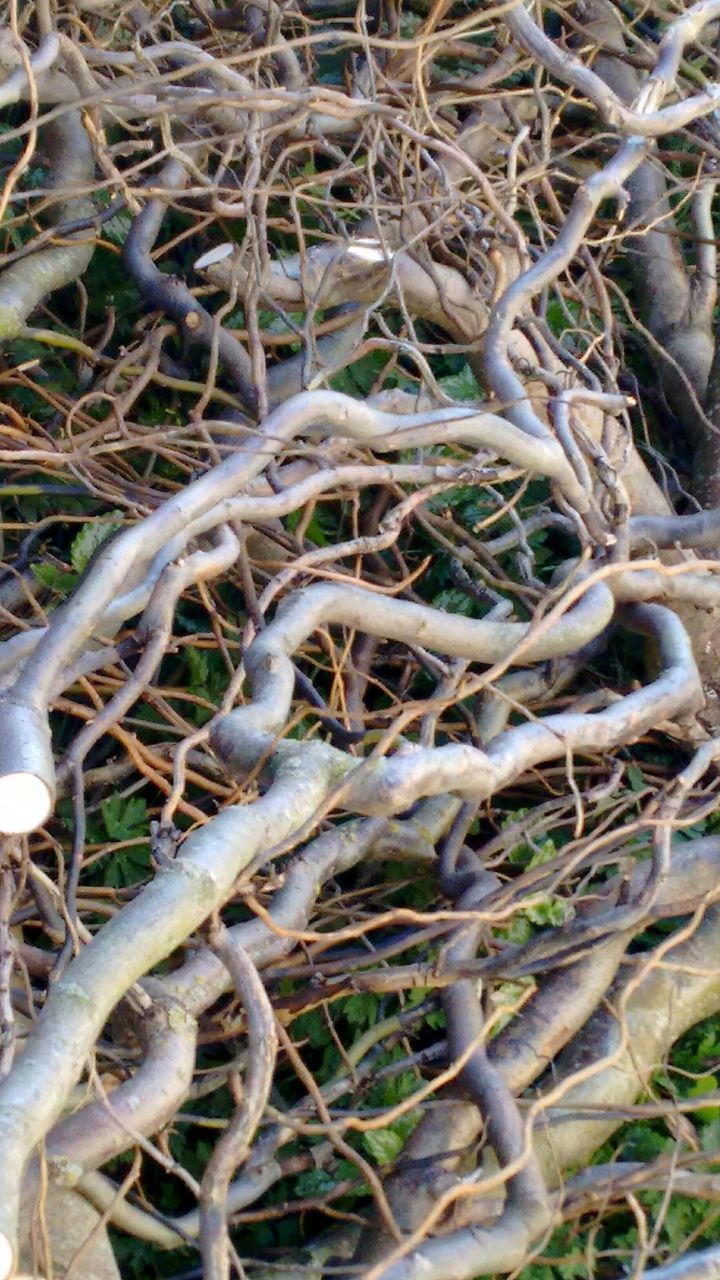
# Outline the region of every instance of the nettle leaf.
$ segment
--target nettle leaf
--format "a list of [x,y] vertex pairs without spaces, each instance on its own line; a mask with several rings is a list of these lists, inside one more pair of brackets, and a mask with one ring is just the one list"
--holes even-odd
[[383,1165],[394,1162],[399,1154],[405,1139],[398,1133],[391,1129],[380,1129],[367,1132],[362,1135],[362,1142],[368,1152],[378,1164]]
[[110,534],[122,526],[124,514],[121,510],[116,510],[99,520],[90,522],[84,525],[74,539],[71,546],[70,557],[73,568],[77,573],[81,573],[86,567],[93,555]]
[[51,590],[56,594],[64,597],[73,589],[77,581],[77,574],[60,568],[55,565],[45,563],[32,566],[32,572],[35,579],[43,586]]
[[428,1026],[433,1030],[444,1029],[446,1026],[446,1016],[443,1008],[438,1010],[429,1012],[425,1020]]
[[320,1010],[314,1008],[296,1019],[294,1026],[299,1039],[306,1039],[312,1048],[321,1048],[330,1044],[332,1039],[328,1026]]
[[[386,1078],[368,1091],[367,1102],[370,1107],[386,1108],[395,1106],[406,1099],[416,1091],[418,1084],[417,1078],[412,1071],[405,1071],[394,1077]],[[392,1124],[393,1131],[401,1136],[404,1142],[416,1125],[416,1119],[411,1115],[404,1115]],[[404,1055],[400,1047],[396,1046],[394,1050],[383,1054],[382,1064],[401,1061]]]
[[102,801],[101,808],[103,820],[108,837],[112,840],[120,841],[134,838],[146,832],[148,818],[146,800],[140,796],[133,796],[126,798],[118,794],[113,794]]
[[209,677],[209,658],[206,652],[189,644],[185,649],[190,673],[189,691],[197,695],[203,695],[207,692]]
[[673,1146],[673,1140],[641,1124],[633,1124],[627,1129],[620,1150],[620,1159],[630,1161],[647,1162],[667,1152]]
[[[333,517],[328,513],[321,510],[317,510],[305,528],[304,535],[306,540],[320,546],[326,546],[334,539],[336,530],[333,521]],[[301,510],[288,514],[287,521],[287,528],[294,533],[300,523],[302,516]]]
[[475,603],[471,597],[460,588],[448,588],[439,592],[432,602],[433,607],[448,612],[468,616],[473,616],[475,608]]
[[387,364],[387,356],[385,352],[373,350],[332,376],[329,381],[332,388],[346,394],[365,396],[370,393],[377,379]]
[[720,1051],[720,1029],[712,1023],[703,1030],[695,1051],[695,1063],[703,1065],[707,1057],[711,1056],[716,1057]]
[[527,916],[527,912],[523,911],[513,916],[507,925],[502,928],[495,930],[498,937],[504,938],[514,944],[520,945],[528,941],[533,933],[533,928]]
[[585,1262],[579,1261],[577,1262],[572,1262],[557,1264],[554,1269],[558,1276],[563,1280],[583,1280],[587,1273]]
[[630,763],[626,770],[626,776],[628,784],[631,790],[635,792],[643,790],[645,786],[643,775],[639,766],[634,763]]
[[558,926],[566,922],[573,914],[572,906],[564,900],[555,898],[539,903],[526,909],[527,916],[531,923],[540,926]]
[[465,365],[460,371],[439,379],[438,384],[447,395],[456,400],[476,400],[481,398],[481,390],[477,381],[469,366]]
[[103,884],[108,887],[117,888],[122,888],[136,885],[147,878],[151,871],[151,865],[149,844],[141,844],[114,851],[113,856],[105,861],[103,877]]
[[548,838],[539,845],[533,852],[528,865],[530,869],[544,864],[553,859],[557,856],[557,848],[553,838]]
[[378,998],[372,993],[358,994],[348,997],[345,1002],[343,1011],[349,1025],[357,1028],[368,1027],[375,1025],[378,1006]]
[[706,1152],[715,1152],[720,1151],[720,1118],[713,1118],[710,1122],[702,1127],[700,1138],[702,1149]]
[[295,1195],[302,1198],[319,1197],[325,1195],[335,1187],[335,1180],[329,1173],[322,1169],[310,1169],[298,1175],[295,1184]]
[[697,1201],[686,1200],[682,1197],[673,1197],[664,1220],[664,1232],[673,1251],[681,1250],[685,1251],[688,1237],[694,1228],[700,1224],[704,1215],[704,1206]]
[[509,858],[512,863],[517,864],[531,868],[542,865],[556,857],[558,852],[556,845],[552,838],[549,838],[533,847],[524,842],[515,847],[510,853]]
[[[700,1098],[709,1093],[716,1093],[718,1086],[718,1079],[716,1075],[710,1074],[701,1077],[692,1083],[686,1094],[691,1098]],[[698,1108],[694,1113],[697,1120],[707,1123],[714,1123],[720,1115],[720,1108],[714,1104],[706,1107]]]
[[520,1002],[529,989],[534,988],[535,982],[533,978],[522,978],[517,980],[508,980],[501,983],[490,994],[490,1002],[495,1007],[496,1015],[493,1021],[492,1037],[496,1036],[502,1029],[512,1021]]
[[125,243],[132,221],[130,214],[124,211],[120,211],[114,215],[103,224],[103,229],[102,233],[105,239],[116,245],[122,245]]

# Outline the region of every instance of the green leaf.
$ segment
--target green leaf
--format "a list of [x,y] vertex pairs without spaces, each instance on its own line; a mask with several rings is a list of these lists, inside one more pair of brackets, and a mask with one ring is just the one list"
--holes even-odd
[[513,917],[506,928],[497,930],[498,936],[507,938],[512,943],[516,945],[520,945],[528,941],[533,933],[532,927],[527,917],[527,913],[523,912],[513,916]]
[[333,1189],[335,1182],[332,1176],[323,1169],[310,1169],[298,1175],[295,1184],[295,1195],[302,1198],[306,1198],[323,1196]]
[[474,616],[476,602],[464,591],[459,588],[448,588],[439,592],[432,601],[433,607],[440,609],[447,612],[467,616]]
[[125,798],[118,794],[113,794],[102,801],[101,809],[103,820],[108,837],[115,842],[134,838],[147,830],[147,804],[144,798],[140,796]]
[[103,237],[112,243],[118,245],[122,245],[125,243],[132,221],[131,215],[124,211],[120,211],[103,224],[102,231]]
[[[706,1075],[694,1081],[688,1091],[688,1098],[699,1098],[708,1093],[717,1091],[719,1081],[715,1075]],[[698,1108],[694,1113],[696,1119],[709,1123],[716,1121],[720,1115],[720,1108],[714,1103],[706,1107]]]
[[701,1077],[697,1080],[693,1081],[687,1092],[687,1097],[700,1097],[711,1091],[717,1090],[718,1086],[718,1081],[715,1075],[710,1074]]
[[378,1164],[383,1165],[394,1162],[402,1148],[404,1140],[402,1136],[391,1129],[380,1129],[367,1132],[362,1135],[362,1142],[368,1152]]
[[358,994],[348,997],[344,1006],[344,1014],[349,1024],[358,1029],[373,1026],[376,1020],[378,1001],[376,995],[369,994]]
[[720,1030],[716,1025],[710,1024],[702,1032],[695,1054],[697,1062],[703,1063],[706,1058],[710,1056],[716,1057],[720,1052],[720,1040],[719,1036]]
[[319,1009],[313,1009],[297,1018],[294,1024],[294,1030],[299,1039],[307,1039],[311,1047],[317,1048],[329,1045],[332,1039],[327,1023]]
[[579,313],[579,304],[572,299],[565,299],[563,304],[557,298],[553,298],[548,303],[546,311],[546,318],[549,327],[556,337],[562,337],[569,327],[573,326],[573,320]]
[[[417,1078],[411,1070],[383,1080],[368,1092],[367,1099],[369,1107],[394,1107],[415,1092],[418,1086]],[[392,1128],[404,1141],[410,1135],[420,1117],[406,1114],[394,1122]],[[396,1045],[395,1049],[383,1055],[382,1064],[401,1061],[404,1052]]]
[[557,856],[557,848],[552,838],[549,838],[534,848],[523,842],[511,851],[509,856],[510,862],[531,868],[536,867],[550,861]]
[[190,673],[188,691],[197,696],[205,696],[207,691],[209,676],[209,658],[207,652],[188,644],[185,650]]
[[64,597],[69,594],[76,584],[77,580],[77,574],[60,568],[55,565],[45,563],[32,566],[32,573],[36,580],[43,586],[51,590],[56,594]]
[[375,350],[368,353],[330,378],[330,386],[334,389],[349,395],[364,396],[369,394],[387,362],[387,353]]
[[646,1125],[638,1123],[629,1126],[620,1149],[620,1158],[624,1160],[643,1162],[647,1162],[664,1153],[672,1146],[672,1139],[651,1129]]
[[425,1020],[427,1024],[430,1028],[436,1030],[446,1028],[446,1016],[443,1009],[439,1009],[436,1011],[431,1011],[427,1016]]
[[115,510],[106,517],[83,525],[71,544],[70,558],[73,568],[77,573],[81,573],[86,567],[92,556],[112,532],[121,527],[123,520],[123,511]]
[[507,1025],[512,1021],[515,1015],[514,1011],[529,988],[534,985],[533,979],[522,978],[518,980],[508,980],[501,983],[493,990],[490,996],[491,1003],[497,1011],[504,1007],[506,1012],[496,1014],[491,1035],[496,1036]]
[[572,913],[570,904],[561,899],[551,899],[527,908],[526,913],[531,923],[540,926],[557,926],[565,922]]
[[641,770],[636,763],[632,763],[627,767],[626,774],[628,784],[631,790],[635,792],[643,790],[645,786],[643,775]]
[[[321,512],[316,512],[305,528],[304,535],[306,540],[318,546],[328,546],[330,540],[323,526],[323,520],[327,523],[328,530],[330,537],[334,539],[336,530],[332,522],[332,518]],[[302,512],[298,511],[289,514],[287,518],[287,525],[290,531],[294,532],[300,523]]]
[[720,1118],[714,1118],[707,1124],[703,1126],[700,1137],[702,1149],[706,1152],[714,1153],[720,1150]]
[[103,882],[106,887],[121,888],[135,885],[146,880],[151,871],[150,849],[148,844],[115,850],[111,858],[105,859]]
[[481,390],[477,381],[469,366],[465,365],[460,371],[439,379],[438,384],[447,395],[456,400],[476,400],[481,397]]

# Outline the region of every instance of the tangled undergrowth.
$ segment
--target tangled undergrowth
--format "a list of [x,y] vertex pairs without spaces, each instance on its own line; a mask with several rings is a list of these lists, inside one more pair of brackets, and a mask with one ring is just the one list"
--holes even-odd
[[720,361],[716,349],[716,175],[720,151],[720,0],[481,5],[470,0],[187,0],[6,0],[0,7],[0,504],[3,560],[0,591],[0,1280],[24,1271],[43,1276],[447,1280],[520,1272],[528,1280],[696,1276],[717,1262],[720,1141],[720,830],[717,807],[720,712]]

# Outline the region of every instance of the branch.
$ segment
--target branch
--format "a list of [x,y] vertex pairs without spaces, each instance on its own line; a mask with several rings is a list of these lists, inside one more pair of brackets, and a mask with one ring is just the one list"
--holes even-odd
[[4,1155],[0,1177],[0,1242],[9,1256],[15,1256],[20,1190],[23,1170],[29,1155],[58,1116],[112,1008],[133,983],[176,948],[223,903],[240,871],[261,851],[283,839],[314,813],[329,789],[333,765],[331,755],[318,744],[303,752],[302,760],[289,760],[280,766],[276,782],[266,795],[252,805],[231,807],[187,839],[178,857],[114,918],[68,966],[60,980],[52,988],[36,1028],[27,1041],[25,1051],[0,1086],[0,1146]]
[[[64,244],[42,249],[7,268],[0,276],[0,343],[6,343],[19,336],[28,318],[50,293],[75,281],[84,273],[92,257],[95,245],[95,233],[83,231],[69,234]],[[77,111],[68,111],[45,126],[43,140],[51,160],[53,186],[61,191],[68,190],[54,207],[54,221],[61,222],[94,217],[95,209],[90,197],[82,193],[82,189],[92,184],[94,176],[94,159],[90,143]],[[80,193],[72,194],[73,188],[79,188]]]
[[718,0],[700,0],[680,18],[672,22],[661,43],[655,67],[632,108],[628,108],[599,76],[540,29],[522,3],[515,4],[508,10],[505,20],[515,39],[543,66],[563,83],[576,89],[593,103],[611,126],[628,137],[656,138],[675,131],[716,110],[720,94],[720,86],[713,85],[705,92],[660,110],[659,105],[674,85],[685,46],[696,40],[702,29],[720,15]]

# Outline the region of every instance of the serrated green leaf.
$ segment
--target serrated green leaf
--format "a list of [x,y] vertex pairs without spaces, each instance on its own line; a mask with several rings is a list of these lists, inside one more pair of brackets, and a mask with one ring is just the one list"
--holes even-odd
[[209,674],[209,661],[208,654],[204,651],[189,644],[185,650],[190,673],[189,692],[195,695],[202,696],[207,692]]
[[492,1037],[496,1036],[501,1030],[513,1020],[515,1010],[522,998],[527,992],[528,988],[534,986],[534,979],[523,978],[518,980],[508,980],[499,984],[492,992],[490,996],[491,1003],[499,1011],[502,1007],[506,1012],[497,1014],[493,1021]]
[[325,1019],[319,1009],[313,1009],[299,1017],[294,1024],[294,1032],[300,1040],[306,1039],[312,1048],[319,1048],[328,1045],[331,1041],[331,1035]]
[[109,838],[118,841],[131,839],[144,833],[147,828],[147,804],[144,798],[140,796],[123,797],[117,794],[113,794],[102,801],[101,810],[105,829]]
[[572,914],[572,909],[569,903],[561,899],[552,899],[527,908],[526,913],[531,923],[540,926],[558,926],[564,923]]
[[533,931],[530,922],[527,917],[527,913],[523,912],[514,916],[506,927],[498,931],[499,936],[505,937],[512,943],[518,945],[527,942],[532,935]]
[[394,1162],[402,1148],[404,1140],[401,1135],[391,1129],[380,1129],[367,1132],[362,1135],[362,1142],[368,1152],[378,1164],[383,1165]]
[[[707,1075],[693,1081],[686,1095],[691,1098],[700,1098],[709,1093],[718,1091],[718,1080],[716,1075]],[[714,1102],[710,1105],[698,1109],[693,1113],[696,1120],[707,1123],[713,1123],[720,1115],[720,1108]]]
[[621,1148],[621,1158],[625,1160],[645,1162],[665,1153],[673,1144],[673,1140],[651,1129],[647,1125],[633,1124],[626,1132]]
[[[304,536],[306,540],[318,546],[329,546],[329,539],[323,527],[323,518],[327,522],[331,538],[335,536],[335,531],[331,518],[317,512],[305,527]],[[287,519],[287,526],[293,533],[300,523],[302,512],[291,512]]]
[[716,1152],[720,1150],[720,1118],[713,1118],[709,1123],[703,1126],[701,1133],[701,1145],[704,1152]]
[[631,763],[627,768],[626,773],[628,784],[631,790],[635,792],[643,790],[645,786],[643,775],[641,770],[635,763]]
[[64,597],[73,589],[77,581],[77,574],[60,568],[51,564],[38,564],[32,566],[32,573],[36,580],[43,586]]
[[469,366],[465,365],[461,370],[438,380],[439,386],[448,396],[456,400],[476,400],[481,397],[481,390],[473,373]]
[[124,849],[116,850],[111,857],[106,860],[104,869],[103,882],[107,887],[122,888],[134,885],[146,880],[151,870],[151,866],[149,845],[144,844]]
[[95,552],[109,536],[123,524],[123,511],[116,510],[99,520],[90,522],[84,525],[74,539],[71,546],[70,557],[73,568],[77,573],[81,573],[85,568]]
[[317,1197],[325,1195],[335,1187],[335,1181],[329,1173],[322,1169],[310,1169],[298,1175],[295,1184],[295,1193],[297,1197],[304,1198]]
[[531,868],[547,863],[557,856],[557,848],[552,838],[548,838],[536,849],[533,852],[528,865]]
[[475,611],[475,603],[469,595],[459,588],[448,588],[439,592],[432,602],[433,606],[446,612],[467,616],[473,616]]
[[130,214],[124,211],[120,211],[103,224],[102,233],[104,238],[116,245],[123,245],[127,237],[132,221]]
[[435,1030],[444,1029],[446,1026],[446,1016],[443,1009],[438,1009],[438,1010],[430,1012],[427,1016],[425,1021],[430,1028]]
[[344,1010],[345,1017],[350,1025],[357,1028],[363,1028],[375,1025],[378,1003],[376,995],[369,994],[358,994],[348,997],[345,1003]]
[[330,380],[331,387],[345,394],[364,396],[368,395],[387,362],[387,354],[382,351],[371,351],[352,364],[338,372]]

